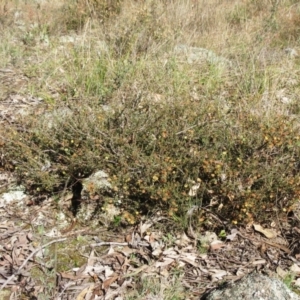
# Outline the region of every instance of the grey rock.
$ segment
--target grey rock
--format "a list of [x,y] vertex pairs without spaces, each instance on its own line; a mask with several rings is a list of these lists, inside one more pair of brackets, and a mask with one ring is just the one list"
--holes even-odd
[[201,299],[214,300],[255,300],[300,300],[299,296],[290,290],[288,288],[284,283],[277,279],[262,275],[263,274],[255,273],[246,276],[241,280],[222,289],[213,291],[209,295]]
[[100,170],[96,172],[89,177],[85,179],[84,179],[82,183],[83,187],[82,193],[88,193],[86,194],[93,193],[101,193],[101,191],[106,190],[108,190],[112,188],[111,184],[108,180],[109,178],[108,174],[101,170]]
[[296,50],[292,48],[287,48],[284,50],[286,54],[287,54],[289,58],[294,58],[298,57],[298,54]]
[[109,181],[109,175],[102,170],[99,170],[87,178],[82,181],[82,186],[83,188],[81,192],[81,199],[82,199],[79,211],[77,212],[76,216],[79,221],[84,224],[89,223],[92,227],[98,224],[98,219],[103,217],[101,213],[103,212],[101,197],[106,191],[111,191],[112,187],[111,183]]
[[60,127],[61,122],[65,120],[66,118],[70,118],[73,116],[73,112],[70,108],[66,107],[63,107],[59,109],[55,109],[49,112],[46,112],[43,116],[40,121],[46,128],[51,129]]
[[59,39],[60,43],[64,44],[71,43],[69,44],[73,44],[78,40],[80,40],[77,36],[73,35],[75,36],[69,35],[64,35],[66,36],[61,36]]
[[27,196],[24,191],[25,190],[23,186],[16,186],[10,188],[10,191],[8,191],[2,194],[0,194],[0,208],[5,207],[11,205],[11,203],[15,201],[19,203],[20,206],[22,204],[21,200],[25,199]]
[[[91,43],[91,41],[89,41],[87,42],[84,36],[79,35],[75,34],[70,34],[72,35],[65,35],[60,37],[59,40],[59,41],[62,45],[67,44],[71,44],[75,46],[76,47],[86,47],[86,48],[90,47]],[[109,48],[107,43],[105,41],[97,40],[98,41],[93,41],[92,44],[95,49],[96,50],[98,55],[101,55],[109,52]]]
[[205,62],[207,62],[215,65],[228,67],[232,65],[231,61],[221,56],[219,56],[212,51],[204,48],[195,47],[191,47],[187,45],[181,44],[175,47],[174,51],[176,55],[184,55],[186,58],[188,63],[191,64]]

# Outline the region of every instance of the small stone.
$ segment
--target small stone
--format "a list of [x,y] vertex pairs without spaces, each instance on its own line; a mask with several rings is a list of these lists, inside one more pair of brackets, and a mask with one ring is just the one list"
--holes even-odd
[[287,48],[286,47],[285,52],[290,58],[294,58],[298,56],[298,54],[296,50],[292,48]]

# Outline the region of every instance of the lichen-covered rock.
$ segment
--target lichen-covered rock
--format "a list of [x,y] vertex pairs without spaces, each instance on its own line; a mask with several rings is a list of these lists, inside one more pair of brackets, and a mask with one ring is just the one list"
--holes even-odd
[[109,183],[109,178],[108,174],[101,170],[99,170],[93,174],[89,177],[83,180],[82,185],[83,186],[82,193],[82,197],[85,198],[92,198],[96,195],[102,194],[103,192],[108,191],[112,188],[110,181]]
[[120,214],[119,208],[114,205],[115,200],[108,195],[113,193],[112,186],[109,179],[109,175],[103,171],[99,170],[87,178],[82,181],[82,186],[80,206],[76,214],[76,218],[83,224],[88,224],[93,227],[98,224],[100,219],[102,224],[111,222],[115,216]]
[[207,296],[201,299],[214,300],[267,300],[300,300],[299,296],[290,290],[288,288],[284,283],[277,279],[262,275],[254,272],[235,283],[225,288],[213,291]]
[[0,194],[0,208],[3,207],[7,207],[5,206],[12,205],[10,204],[14,201],[20,202],[19,203],[20,206],[23,202],[20,200],[24,200],[27,196],[24,191],[25,190],[23,186],[11,186],[9,190],[7,192]]
[[207,62],[211,64],[222,66],[231,66],[232,62],[229,60],[221,56],[216,55],[213,51],[204,48],[192,47],[185,45],[180,44],[182,45],[177,45],[174,50],[175,54],[179,55],[183,54],[186,58],[189,64],[193,64],[206,61]]

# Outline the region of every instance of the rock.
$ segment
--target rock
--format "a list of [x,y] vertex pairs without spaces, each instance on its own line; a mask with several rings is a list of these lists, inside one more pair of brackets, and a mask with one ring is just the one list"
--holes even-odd
[[40,121],[44,126],[45,127],[49,129],[56,128],[57,128],[60,126],[61,122],[68,118],[70,118],[72,117],[74,113],[70,108],[66,107],[62,107],[58,109],[54,109],[51,111],[44,113],[42,119],[41,117]]
[[[87,48],[91,46],[91,41],[88,41],[87,43],[85,36],[75,34],[71,34],[71,35],[60,36],[59,41],[62,45],[67,44],[71,44],[77,47],[79,46],[80,47],[82,46]],[[109,48],[106,42],[105,41],[97,40],[98,41],[94,41],[93,46],[97,52],[98,55],[101,55],[109,52]]]
[[223,57],[219,56],[212,51],[204,48],[195,47],[191,47],[183,44],[179,45],[177,45],[174,50],[175,54],[180,55],[184,55],[186,58],[188,63],[191,64],[204,62],[208,62],[208,63],[220,66],[230,67],[232,65],[231,61]]
[[203,298],[200,299],[215,300],[233,300],[276,300],[300,300],[299,296],[290,290],[288,288],[284,283],[277,279],[262,275],[255,272],[241,279],[241,280],[222,289],[215,290]]
[[96,226],[99,222],[100,217],[103,221],[105,219],[104,215],[106,211],[105,210],[106,205],[105,204],[109,199],[112,203],[114,199],[110,199],[105,193],[110,193],[112,189],[112,185],[109,181],[109,175],[102,170],[99,170],[87,178],[82,181],[82,186],[80,206],[76,214],[77,219],[84,224],[90,224],[91,227]]
[[288,48],[284,49],[284,50],[286,54],[286,56],[287,54],[289,58],[294,58],[298,57],[298,53],[295,49],[291,48]]
[[90,198],[94,196],[96,194],[100,194],[104,191],[108,191],[112,188],[111,184],[108,179],[110,179],[109,178],[108,174],[101,170],[99,170],[93,174],[89,177],[83,180],[82,185],[83,187],[82,192],[82,196],[84,197],[86,196]]
[[19,203],[21,206],[22,202],[21,200],[25,199],[28,196],[24,193],[24,189],[25,190],[23,186],[15,186],[17,187],[12,187],[10,191],[6,192],[7,193],[0,194],[0,208],[5,207],[8,205],[11,205],[12,202],[15,201]]

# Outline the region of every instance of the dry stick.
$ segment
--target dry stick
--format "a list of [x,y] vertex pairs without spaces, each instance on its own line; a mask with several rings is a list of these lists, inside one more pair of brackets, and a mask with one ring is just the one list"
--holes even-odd
[[14,276],[19,274],[19,273],[24,267],[31,258],[38,252],[44,248],[54,243],[64,241],[68,238],[60,238],[62,239],[54,240],[40,247],[31,253],[19,268],[16,273],[15,273],[8,278],[3,284],[0,289],[0,290],[4,289],[9,282],[14,278]]
[[[131,243],[124,242],[124,243],[117,242],[99,242],[101,243],[96,243],[89,245],[92,247],[109,246],[130,246],[133,244]],[[138,242],[137,245],[140,246],[149,246],[149,244],[145,242]]]
[[66,290],[71,286],[76,284],[73,282],[68,282],[70,283],[66,283],[63,288],[59,295],[58,294],[58,299],[60,299],[65,291]]
[[181,131],[176,133],[176,135],[178,135],[184,133],[193,128],[197,126],[198,125],[195,125],[191,126]]
[[130,244],[126,242],[122,243],[116,242],[99,242],[101,243],[96,243],[89,245],[92,247],[107,246],[113,246],[111,245],[120,246],[127,246]]

